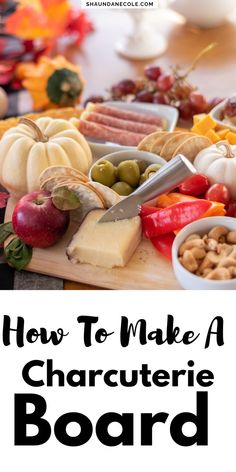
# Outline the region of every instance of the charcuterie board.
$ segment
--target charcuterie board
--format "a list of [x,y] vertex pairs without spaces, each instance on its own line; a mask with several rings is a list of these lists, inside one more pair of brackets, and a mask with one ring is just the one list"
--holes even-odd
[[[34,249],[32,259],[26,270],[77,282],[99,286],[102,288],[115,289],[130,289],[141,290],[145,289],[169,290],[181,289],[175,277],[171,264],[156,252],[149,241],[143,240],[126,267],[122,268],[105,269],[87,264],[72,264],[67,258],[65,250],[76,228],[73,222],[64,237],[59,243],[52,247],[47,249]],[[5,219],[6,222],[11,220],[12,212],[16,202],[11,198],[8,202]]]

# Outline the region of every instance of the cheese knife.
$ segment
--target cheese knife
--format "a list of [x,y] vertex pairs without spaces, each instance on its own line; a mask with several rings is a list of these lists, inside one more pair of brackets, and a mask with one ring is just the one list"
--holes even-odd
[[170,191],[174,189],[178,186],[185,180],[196,173],[196,170],[187,158],[182,155],[178,155],[170,161],[151,177],[147,180],[130,195],[123,199],[117,204],[108,209],[104,215],[100,218],[99,223],[110,222],[131,218],[138,215],[142,204],[162,194]]

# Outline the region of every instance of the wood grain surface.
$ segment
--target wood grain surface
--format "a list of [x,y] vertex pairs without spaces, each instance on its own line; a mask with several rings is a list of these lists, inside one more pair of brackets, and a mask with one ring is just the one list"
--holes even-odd
[[[99,287],[111,289],[131,289],[135,290],[140,289],[176,289],[180,288],[175,278],[171,264],[157,253],[149,241],[143,240],[126,267],[122,268],[106,269],[98,267],[94,267],[89,264],[73,264],[67,259],[66,252],[66,248],[72,236],[76,230],[76,226],[72,224],[63,239],[56,245],[47,249],[34,249],[32,260],[25,270],[61,278],[88,285],[99,285]],[[10,221],[13,209],[16,203],[13,199],[9,199],[6,212],[5,221]],[[80,288],[87,289],[84,286]]]

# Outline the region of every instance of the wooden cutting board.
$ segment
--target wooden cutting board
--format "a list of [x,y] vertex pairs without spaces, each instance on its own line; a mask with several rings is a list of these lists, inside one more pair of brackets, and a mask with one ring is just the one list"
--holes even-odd
[[[162,290],[181,289],[172,270],[171,263],[165,260],[162,256],[158,254],[149,241],[143,240],[126,267],[122,268],[105,269],[87,264],[73,264],[66,258],[65,249],[76,229],[75,224],[72,223],[63,239],[56,245],[47,249],[34,249],[32,259],[26,270],[55,277],[110,289],[157,289]],[[12,199],[9,199],[6,211],[5,220],[6,222],[11,220],[11,216],[16,202]]]

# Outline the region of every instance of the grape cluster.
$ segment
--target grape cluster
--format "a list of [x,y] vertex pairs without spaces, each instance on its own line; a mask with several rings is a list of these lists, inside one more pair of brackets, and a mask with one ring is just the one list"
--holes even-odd
[[91,101],[93,102],[109,100],[118,100],[170,105],[178,109],[180,116],[183,120],[188,120],[192,118],[194,114],[207,113],[223,99],[216,97],[209,101],[204,95],[200,93],[196,87],[189,82],[187,77],[181,76],[178,68],[173,68],[173,72],[167,73],[160,67],[155,65],[149,65],[144,70],[144,76],[136,80],[125,79],[112,86],[109,92],[109,96],[106,98],[99,96],[91,96],[86,102]]

